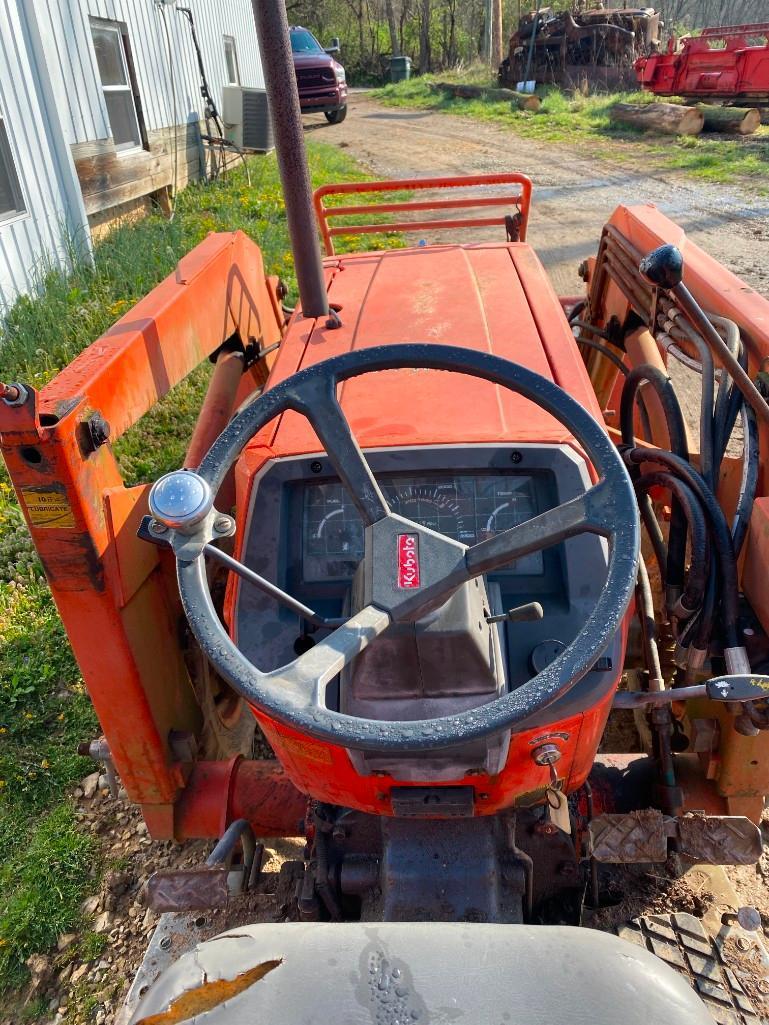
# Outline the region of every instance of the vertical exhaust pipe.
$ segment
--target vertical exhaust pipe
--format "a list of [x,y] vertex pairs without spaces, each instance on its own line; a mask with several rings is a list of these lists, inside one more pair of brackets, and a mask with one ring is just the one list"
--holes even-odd
[[312,190],[306,152],[299,99],[291,48],[285,0],[252,0],[270,110],[273,121],[278,165],[284,193],[287,218],[302,310],[306,317],[328,316],[329,308],[312,199]]

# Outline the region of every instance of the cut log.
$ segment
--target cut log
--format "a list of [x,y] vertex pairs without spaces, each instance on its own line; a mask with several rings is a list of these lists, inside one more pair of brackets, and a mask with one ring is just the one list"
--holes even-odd
[[541,101],[539,97],[528,94],[520,94],[511,89],[477,86],[473,85],[456,83],[439,82],[430,84],[431,90],[444,92],[456,98],[469,99],[484,99],[494,101],[508,101],[517,109],[535,111],[540,109]]
[[638,104],[618,103],[611,108],[610,115],[611,120],[616,123],[629,125],[666,134],[677,135],[697,135],[703,130],[704,120],[702,112],[697,108],[680,105],[653,102],[649,104]]
[[756,108],[748,108],[717,106],[706,104],[701,104],[697,107],[703,114],[705,131],[744,135],[752,134],[761,126],[761,111]]

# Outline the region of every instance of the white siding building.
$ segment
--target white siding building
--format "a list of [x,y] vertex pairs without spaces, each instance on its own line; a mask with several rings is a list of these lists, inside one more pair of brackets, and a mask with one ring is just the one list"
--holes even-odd
[[119,216],[149,205],[152,198],[167,202],[169,189],[201,174],[206,162],[199,131],[205,132],[201,79],[187,9],[192,14],[212,100],[221,109],[223,85],[264,86],[251,0],[180,0],[164,4],[149,0],[0,0],[0,314],[19,294],[33,287],[41,267],[65,260],[71,243],[88,248],[94,230]]

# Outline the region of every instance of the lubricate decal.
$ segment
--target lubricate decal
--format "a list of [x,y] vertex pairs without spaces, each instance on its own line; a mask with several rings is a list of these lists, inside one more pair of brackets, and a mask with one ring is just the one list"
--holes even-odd
[[69,529],[75,527],[75,519],[64,490],[57,490],[49,488],[26,487],[21,489],[22,497],[27,510],[30,522],[33,526],[41,528],[60,528]]
[[420,577],[418,535],[414,534],[398,534],[398,587],[402,589],[415,589],[420,587]]

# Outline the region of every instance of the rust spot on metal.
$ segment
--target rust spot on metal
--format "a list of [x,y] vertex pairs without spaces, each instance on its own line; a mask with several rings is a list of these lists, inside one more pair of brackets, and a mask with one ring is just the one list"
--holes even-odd
[[264,977],[282,963],[282,958],[263,962],[240,974],[231,980],[221,979],[204,982],[195,988],[187,991],[175,999],[166,1010],[141,1019],[136,1025],[176,1025],[212,1010],[222,1003],[236,996]]

